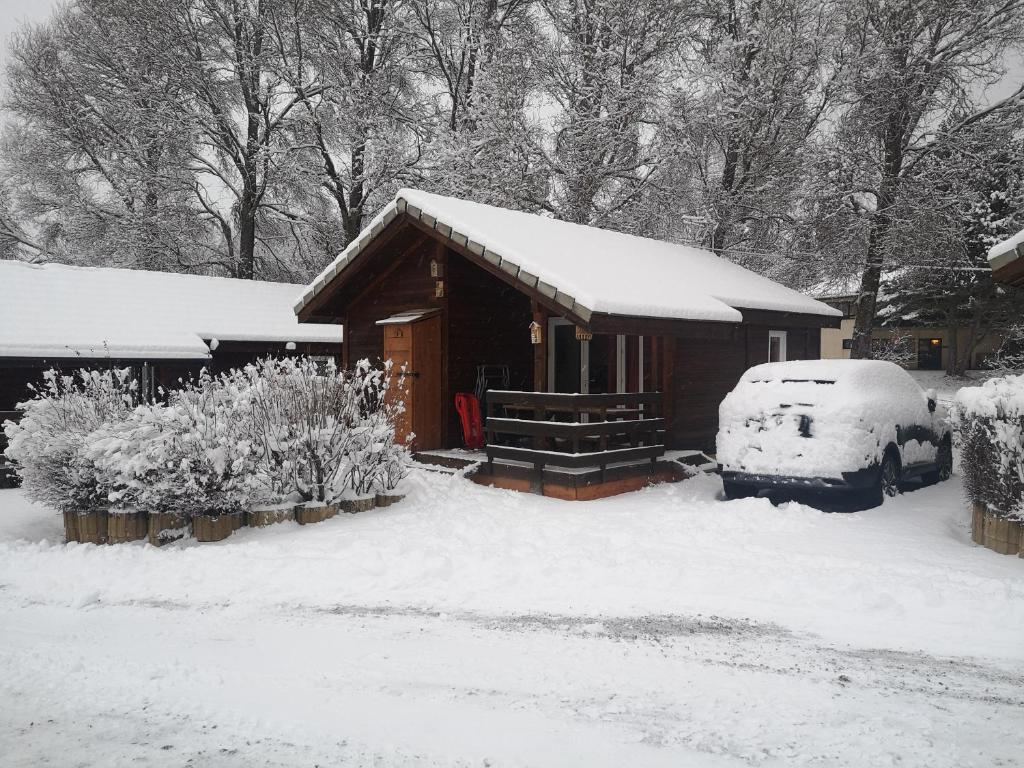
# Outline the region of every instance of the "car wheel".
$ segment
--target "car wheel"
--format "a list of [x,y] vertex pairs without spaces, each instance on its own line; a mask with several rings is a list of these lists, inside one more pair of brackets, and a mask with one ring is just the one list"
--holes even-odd
[[723,487],[725,498],[729,500],[754,497],[757,493],[757,489],[744,484],[740,484],[727,480],[723,480]]
[[935,484],[947,480],[951,477],[953,466],[953,457],[951,444],[949,441],[945,441],[940,445],[936,459],[936,470],[922,474],[922,478],[925,484]]
[[893,450],[887,450],[879,468],[878,478],[874,486],[868,489],[863,496],[863,503],[865,508],[872,508],[882,505],[886,497],[895,497],[900,491],[901,470],[898,458]]
[[890,497],[895,497],[900,491],[901,470],[898,460],[891,451],[887,451],[883,458],[881,469],[879,482],[882,495]]

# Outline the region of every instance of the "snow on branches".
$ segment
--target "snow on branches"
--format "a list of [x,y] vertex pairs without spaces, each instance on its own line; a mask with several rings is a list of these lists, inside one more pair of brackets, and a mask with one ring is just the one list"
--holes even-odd
[[34,398],[20,405],[23,420],[4,424],[10,444],[5,454],[16,462],[28,497],[60,510],[83,511],[101,506],[129,510],[215,514],[237,512],[257,504],[297,501],[329,502],[392,490],[408,472],[408,449],[394,441],[394,418],[401,406],[382,397],[391,382],[388,370],[373,369],[364,360],[352,371],[339,371],[332,362],[323,365],[312,359],[265,359],[215,377],[204,371],[198,379],[169,394],[165,402],[132,404],[134,392],[127,371],[84,371],[75,379],[50,372]]
[[124,419],[130,411],[134,393],[134,385],[127,368],[99,371],[80,371],[76,376],[62,375],[53,370],[46,372],[42,384],[33,388],[36,396],[18,406],[24,415],[18,423],[7,421],[3,427],[9,443],[4,455],[18,463],[18,470],[26,497],[61,511],[73,509],[86,510],[103,503],[104,499],[91,462],[84,454],[88,436],[102,425]]

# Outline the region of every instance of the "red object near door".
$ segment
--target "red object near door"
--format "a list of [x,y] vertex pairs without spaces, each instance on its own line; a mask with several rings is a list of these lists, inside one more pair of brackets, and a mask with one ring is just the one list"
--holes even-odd
[[478,449],[483,447],[485,443],[483,433],[479,401],[475,395],[471,393],[460,392],[455,394],[455,406],[461,422],[465,446],[470,449]]

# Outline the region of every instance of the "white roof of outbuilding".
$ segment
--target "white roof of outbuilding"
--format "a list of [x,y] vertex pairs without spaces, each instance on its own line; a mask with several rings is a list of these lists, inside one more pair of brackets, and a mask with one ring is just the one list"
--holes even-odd
[[1002,268],[1019,258],[1024,257],[1024,230],[1022,230],[1014,236],[997,244],[991,248],[988,253],[988,261],[992,270],[997,270]]
[[199,359],[211,357],[205,340],[233,341],[341,343],[342,326],[322,324],[299,324],[291,308],[298,285],[125,269],[82,267],[0,260],[0,357],[107,357],[123,359]]
[[298,313],[375,237],[402,211],[408,212],[585,319],[594,313],[710,321],[741,322],[743,309],[764,310],[838,317],[839,311],[702,249],[615,232],[410,189],[401,189],[394,200],[379,213],[361,235],[300,296],[295,308]]

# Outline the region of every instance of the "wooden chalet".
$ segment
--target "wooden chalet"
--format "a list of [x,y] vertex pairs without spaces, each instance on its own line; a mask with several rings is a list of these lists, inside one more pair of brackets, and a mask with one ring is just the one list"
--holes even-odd
[[[705,251],[411,190],[402,190],[357,239],[309,286],[295,308],[300,322],[337,323],[345,328],[344,359],[349,366],[361,359],[389,360],[407,369],[406,417],[418,452],[462,447],[463,433],[454,400],[458,392],[482,394],[487,418],[489,471],[511,488],[525,484],[574,499],[606,494],[598,488],[615,476],[659,473],[659,459],[666,449],[714,449],[719,404],[747,367],[771,360],[819,358],[821,327],[838,327],[841,312]],[[549,483],[544,472],[562,473]]]
[[993,276],[996,281],[1008,284],[1020,288],[1024,288],[1024,229],[1013,237],[995,245],[990,250],[988,256],[989,265],[993,271]]

